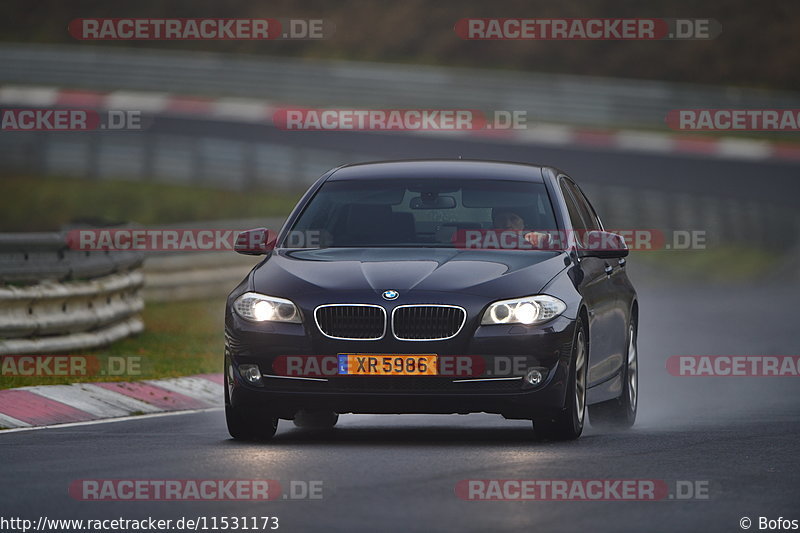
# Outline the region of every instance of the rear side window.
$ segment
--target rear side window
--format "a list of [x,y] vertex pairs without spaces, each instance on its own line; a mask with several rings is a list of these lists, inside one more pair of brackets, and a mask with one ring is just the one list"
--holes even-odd
[[590,230],[599,230],[601,229],[599,220],[583,194],[574,184],[564,179],[560,182],[567,204],[570,218],[573,222],[573,226],[577,229]]
[[570,184],[571,189],[574,189],[579,206],[583,206],[589,217],[589,222],[592,227],[591,229],[600,230],[602,225],[596,212],[586,196],[581,189],[574,184]]
[[572,194],[567,187],[566,182],[564,179],[560,180],[560,185],[564,198],[572,225],[573,228],[577,230],[587,230],[587,225],[582,216],[578,208],[577,203]]

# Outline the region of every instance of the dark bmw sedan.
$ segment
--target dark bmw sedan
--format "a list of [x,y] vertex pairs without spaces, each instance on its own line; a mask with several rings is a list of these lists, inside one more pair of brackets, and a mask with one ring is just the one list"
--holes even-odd
[[626,428],[634,423],[637,409],[637,297],[625,271],[627,248],[621,236],[606,232],[589,200],[571,178],[556,168],[513,163],[438,160],[386,162],[345,166],[327,172],[307,191],[277,234],[262,228],[240,233],[236,248],[241,253],[266,255],[228,297],[225,322],[225,401],[228,429],[233,438],[263,440],[273,437],[280,418],[304,427],[331,428],[343,413],[497,413],[509,419],[531,419],[537,436],[546,439],[575,439],[581,435],[588,413],[594,426]]

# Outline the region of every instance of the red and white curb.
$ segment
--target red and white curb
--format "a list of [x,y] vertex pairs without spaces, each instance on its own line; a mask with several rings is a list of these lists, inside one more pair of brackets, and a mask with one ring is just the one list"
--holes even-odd
[[10,429],[53,425],[176,411],[205,409],[223,406],[223,374],[205,374],[195,376],[135,382],[81,383],[66,385],[49,385],[0,390],[0,427]]
[[[776,160],[800,163],[800,143],[766,141],[728,137],[715,137],[684,133],[666,133],[629,130],[605,130],[550,124],[529,124],[525,130],[477,130],[437,132],[405,132],[418,135],[479,136],[501,142],[558,146],[577,146],[591,149],[614,150],[643,153],[691,155],[739,160]],[[274,113],[280,106],[262,100],[245,98],[210,98],[154,92],[120,91],[104,92],[36,86],[0,86],[0,105],[44,107],[65,107],[99,109],[134,110],[146,113],[191,116],[213,119],[249,122],[272,123]]]

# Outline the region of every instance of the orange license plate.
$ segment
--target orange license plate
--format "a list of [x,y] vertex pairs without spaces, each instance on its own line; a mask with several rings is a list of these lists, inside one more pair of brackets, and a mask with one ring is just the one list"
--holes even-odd
[[437,354],[405,354],[401,355],[391,354],[339,354],[338,374],[343,375],[437,375]]

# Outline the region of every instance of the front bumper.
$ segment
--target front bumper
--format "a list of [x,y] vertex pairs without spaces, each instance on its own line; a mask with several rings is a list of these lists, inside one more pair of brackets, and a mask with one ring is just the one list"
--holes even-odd
[[[554,415],[563,409],[575,322],[563,315],[541,326],[482,326],[467,323],[457,337],[444,341],[413,342],[384,339],[377,341],[343,341],[326,338],[310,327],[297,324],[252,324],[229,312],[226,317],[226,343],[225,368],[228,391],[227,402],[234,407],[248,405],[270,410],[282,418],[291,419],[298,410],[326,410],[341,413],[497,413],[509,418],[531,418]],[[286,359],[306,360],[309,356],[317,360],[334,361],[339,353],[399,354],[436,354],[441,357],[468,358],[484,362],[466,375],[428,376],[340,376],[334,364],[316,365],[299,372],[287,372]],[[246,381],[237,370],[241,364],[257,364],[262,374],[262,383],[257,386]],[[536,387],[525,385],[522,378],[531,367],[546,369],[546,379]]]

